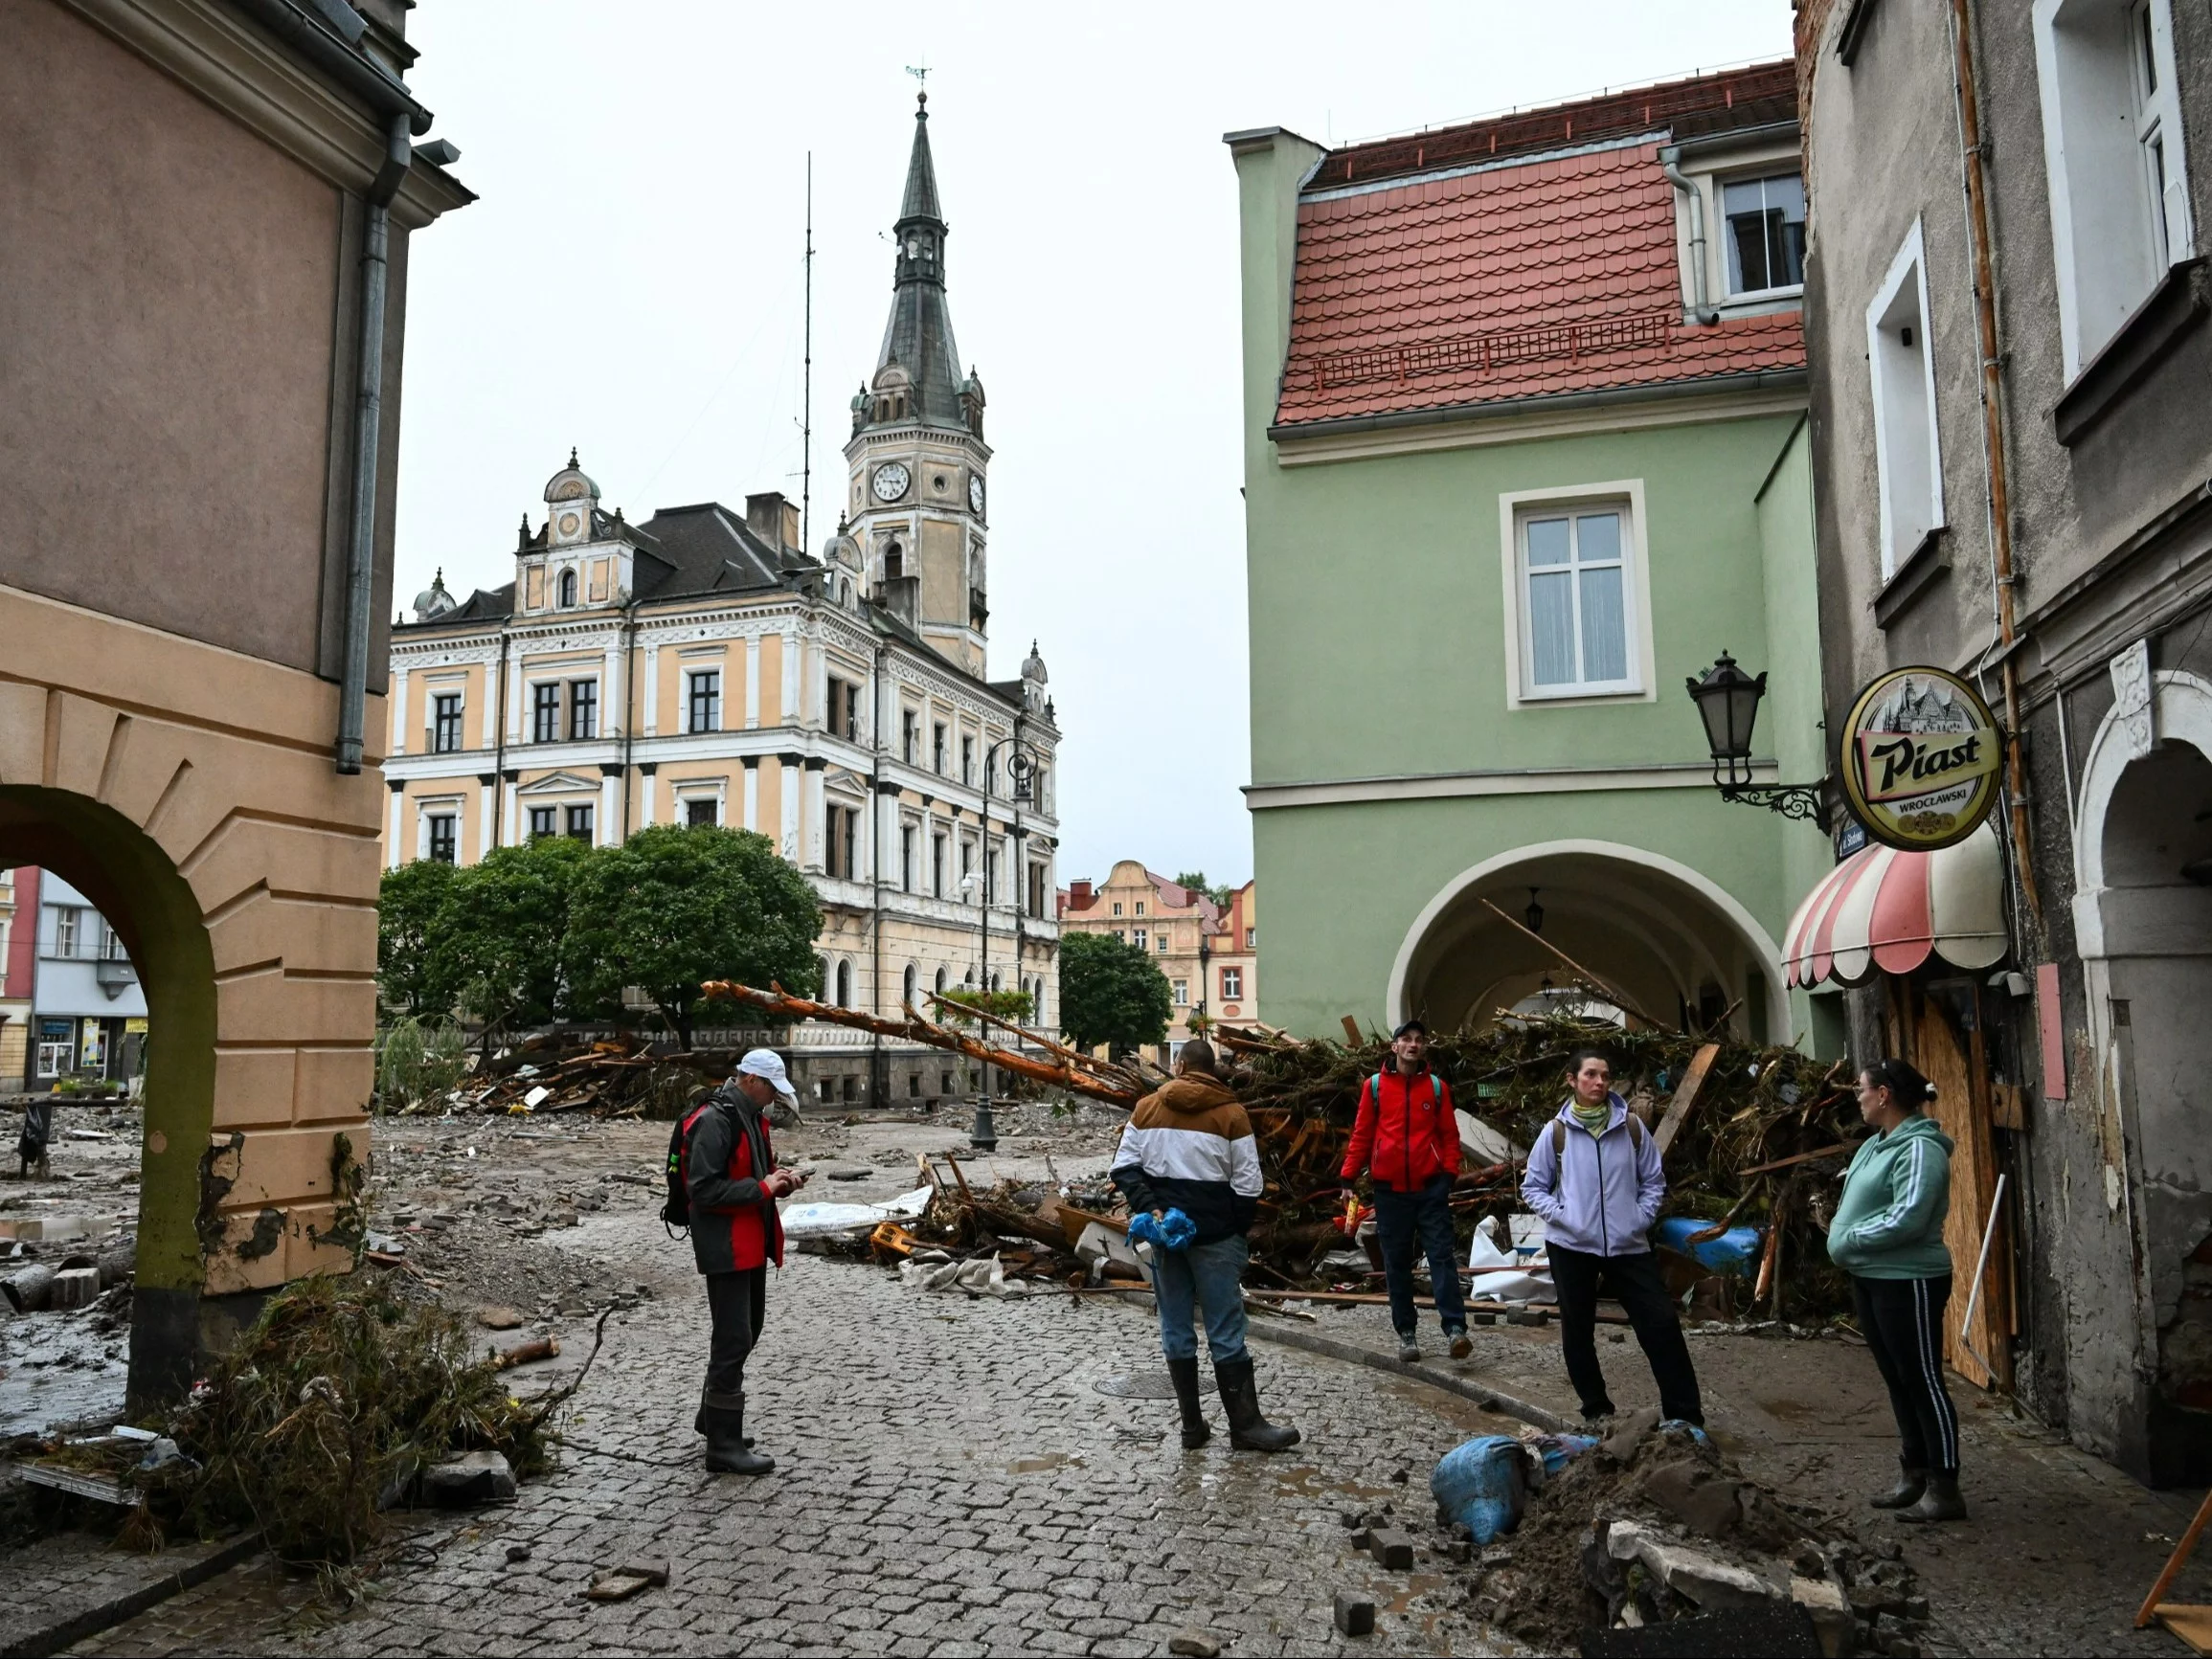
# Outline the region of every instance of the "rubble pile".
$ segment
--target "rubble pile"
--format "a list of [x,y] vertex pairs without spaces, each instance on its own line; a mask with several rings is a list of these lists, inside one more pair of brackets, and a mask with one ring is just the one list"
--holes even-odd
[[52,1445],[39,1463],[47,1470],[79,1475],[88,1492],[105,1481],[138,1501],[125,1522],[125,1535],[149,1547],[166,1536],[209,1536],[244,1524],[260,1529],[271,1552],[291,1564],[360,1562],[388,1536],[385,1512],[418,1491],[438,1502],[448,1468],[511,1497],[513,1477],[549,1467],[552,1440],[546,1422],[566,1390],[527,1404],[512,1398],[497,1359],[480,1355],[459,1318],[440,1307],[403,1304],[366,1277],[310,1277],[292,1283],[270,1299],[257,1321],[180,1406],[152,1425]]
[[1621,1421],[1607,1439],[1533,1435],[1522,1451],[1529,1489],[1518,1529],[1479,1544],[1439,1509],[1440,1557],[1467,1560],[1463,1598],[1475,1615],[1543,1651],[1815,1651],[1882,1653],[1910,1659],[1926,1647],[1930,1607],[1897,1544],[1865,1545],[1834,1515],[1789,1502],[1744,1474],[1700,1432],[1646,1411]]
[[407,1111],[443,1111],[454,1108],[515,1115],[587,1110],[602,1115],[675,1119],[694,1096],[725,1080],[735,1057],[695,1053],[656,1053],[643,1040],[626,1035],[610,1041],[574,1042],[544,1035],[479,1065],[447,1099],[426,1100]]
[[[1762,1301],[1774,1314],[1817,1317],[1848,1308],[1848,1281],[1827,1262],[1823,1242],[1848,1150],[1860,1132],[1853,1093],[1842,1068],[1788,1047],[1755,1046],[1654,1028],[1625,1029],[1557,1016],[1503,1019],[1490,1027],[1433,1038],[1430,1063],[1452,1084],[1463,1125],[1462,1186],[1452,1200],[1465,1241],[1483,1221],[1519,1211],[1520,1161],[1564,1100],[1569,1056],[1593,1043],[1613,1057],[1615,1086],[1666,1149],[1670,1189],[1665,1215],[1686,1219],[1666,1236],[1678,1292],[1701,1286],[1708,1313],[1725,1318]],[[1379,1275],[1353,1251],[1359,1210],[1346,1204],[1340,1173],[1362,1086],[1382,1068],[1388,1047],[1377,1033],[1355,1042],[1298,1041],[1269,1029],[1216,1026],[1211,1035],[1233,1063],[1229,1078],[1253,1120],[1267,1183],[1253,1238],[1253,1273],[1282,1289],[1366,1293]],[[709,984],[708,996],[752,1004],[781,1020],[820,1020],[933,1043],[1088,1101],[1126,1110],[1155,1083],[1142,1067],[1102,1062],[1014,1027],[1018,1047],[1004,1049],[914,1013],[897,1022],[748,986]],[[980,1195],[933,1173],[932,1246],[985,1254],[1010,1237],[1056,1253],[1051,1271],[1070,1273],[1095,1264],[1075,1252],[1081,1230],[1060,1225],[1070,1207],[1118,1234],[1122,1221],[1110,1192],[1078,1204],[1066,1192],[1027,1203],[1017,1194]],[[1693,1259],[1734,1227],[1756,1232],[1755,1274],[1740,1299],[1730,1274]]]

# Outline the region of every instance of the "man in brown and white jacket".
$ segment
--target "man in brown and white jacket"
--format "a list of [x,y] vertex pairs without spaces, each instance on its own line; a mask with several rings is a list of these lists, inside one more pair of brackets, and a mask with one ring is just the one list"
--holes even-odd
[[1244,1107],[1219,1078],[1211,1045],[1195,1040],[1183,1045],[1175,1079],[1140,1101],[1124,1131],[1111,1174],[1134,1214],[1162,1219],[1171,1209],[1182,1211],[1196,1226],[1186,1247],[1154,1249],[1153,1277],[1164,1355],[1182,1411],[1184,1446],[1195,1450],[1210,1434],[1200,1405],[1193,1305],[1202,1308],[1215,1373],[1235,1447],[1277,1452],[1298,1443],[1298,1430],[1269,1424],[1259,1409],[1249,1353],[1241,1279],[1249,1253],[1247,1237],[1263,1186],[1255,1138]]

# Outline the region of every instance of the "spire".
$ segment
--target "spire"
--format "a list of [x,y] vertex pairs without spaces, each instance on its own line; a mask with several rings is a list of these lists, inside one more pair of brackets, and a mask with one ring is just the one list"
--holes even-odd
[[944,252],[948,227],[943,219],[928,133],[926,93],[917,100],[914,135],[899,217],[895,222],[894,295],[872,381],[855,406],[855,428],[916,419],[926,424],[973,430],[961,397],[960,363],[946,301]]
[[901,230],[911,221],[927,220],[943,229],[927,125],[926,95],[925,91],[917,94],[916,124],[899,221]]

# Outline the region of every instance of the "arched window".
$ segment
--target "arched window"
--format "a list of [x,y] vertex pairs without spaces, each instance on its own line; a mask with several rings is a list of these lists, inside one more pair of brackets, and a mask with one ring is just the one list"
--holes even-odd
[[905,1004],[912,1005],[915,999],[918,988],[918,972],[915,966],[910,964],[905,970],[903,979],[903,1000]]
[[902,545],[895,541],[887,544],[884,554],[884,580],[889,581],[900,579],[904,576]]
[[990,974],[988,990],[995,994],[1001,989],[1002,981],[1002,975],[996,970]]
[[851,1007],[851,968],[849,962],[841,960],[837,968],[835,1003],[841,1007]]
[[573,569],[561,572],[559,587],[559,605],[565,608],[576,606],[577,598],[577,582],[576,573]]
[[831,988],[832,980],[830,966],[825,957],[818,956],[817,960],[823,996],[826,995]]
[[947,987],[948,978],[947,970],[940,966],[937,971],[935,976],[935,991],[940,996]]

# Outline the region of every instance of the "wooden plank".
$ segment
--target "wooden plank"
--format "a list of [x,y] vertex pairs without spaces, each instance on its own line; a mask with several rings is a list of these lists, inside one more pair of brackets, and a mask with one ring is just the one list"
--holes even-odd
[[2177,1603],[2162,1603],[2156,1610],[2156,1620],[2199,1655],[2212,1654],[2212,1606]]
[[2212,1520],[2212,1491],[2208,1491],[2180,1540],[2177,1544],[2138,1611],[2134,1624],[2136,1628],[2148,1627],[2155,1616],[2166,1610],[2160,1604],[2161,1599],[2189,1558],[2208,1522]]
[[1655,1135],[1658,1148],[1663,1157],[1693,1109],[1703,1084],[1719,1055],[1720,1045],[1716,1042],[1706,1042],[1696,1051]]
[[1927,1111],[1954,1142],[1951,1157],[1950,1204],[1943,1234],[1953,1267],[1952,1291],[1946,1312],[1945,1362],[1964,1379],[1981,1388],[2010,1387],[2009,1295],[1991,1293],[1998,1284],[2010,1286],[2009,1248],[2001,1214],[1986,1287],[1975,1312],[1972,1347],[1990,1357],[1995,1371],[1983,1367],[1959,1338],[1983,1228],[1994,1199],[1996,1163],[1987,1111],[1978,1110],[1966,1051],[1940,1003],[1916,993],[1910,994],[1914,1008],[1917,1065],[1938,1090]]
[[1348,1045],[1355,1047],[1363,1046],[1364,1042],[1356,1018],[1347,1014],[1340,1018]]
[[1739,1178],[1775,1171],[1806,1162],[1843,1155],[1852,1150],[1848,1145],[1840,1144],[1817,1149],[1781,1159],[1739,1171]]

